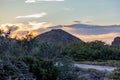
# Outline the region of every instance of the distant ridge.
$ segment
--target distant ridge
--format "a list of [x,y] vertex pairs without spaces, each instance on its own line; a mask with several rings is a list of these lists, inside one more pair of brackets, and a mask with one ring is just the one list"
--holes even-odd
[[55,42],[66,43],[70,43],[76,41],[83,41],[81,40],[80,39],[76,37],[61,29],[52,29],[52,30],[39,35],[33,39],[38,42]]
[[120,37],[115,37],[112,43],[112,45],[120,45]]

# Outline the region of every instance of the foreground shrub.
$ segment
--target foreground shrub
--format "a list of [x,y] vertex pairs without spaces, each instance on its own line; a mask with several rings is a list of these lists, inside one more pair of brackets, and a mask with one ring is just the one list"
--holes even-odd
[[109,78],[117,80],[120,80],[120,68],[115,70],[111,73],[113,74],[108,75]]
[[52,61],[48,60],[42,60],[39,58],[30,57],[26,57],[22,60],[28,65],[29,65],[29,70],[32,74],[33,72],[33,74],[37,79],[38,80],[56,80],[57,76],[57,70],[53,64]]

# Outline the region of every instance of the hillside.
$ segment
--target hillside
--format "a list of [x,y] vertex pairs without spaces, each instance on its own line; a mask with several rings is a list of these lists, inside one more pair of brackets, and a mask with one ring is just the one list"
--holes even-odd
[[83,41],[78,38],[74,36],[63,30],[59,29],[54,29],[52,30],[39,35],[37,37],[36,36],[34,40],[38,42],[55,42],[66,43],[70,43],[76,41]]
[[115,37],[112,43],[112,45],[120,45],[120,37]]

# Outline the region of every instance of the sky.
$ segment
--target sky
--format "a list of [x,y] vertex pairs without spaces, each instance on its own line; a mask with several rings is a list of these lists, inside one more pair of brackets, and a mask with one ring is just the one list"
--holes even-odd
[[[0,0],[0,25],[2,26],[6,24],[10,24],[8,25],[15,24],[24,24],[28,26],[27,29],[31,28],[32,25],[32,29],[37,29],[38,27],[44,26],[44,28],[42,27],[42,29],[47,30],[47,27],[52,26],[61,25],[65,25],[80,24],[97,25],[119,25],[120,23],[120,0]],[[119,36],[120,27],[117,27],[118,29],[117,33],[116,30],[113,26],[113,29],[112,29],[108,27],[107,28],[108,31],[111,30],[109,33],[105,33],[105,29],[104,28],[100,29],[98,27],[101,27],[99,26],[96,28],[98,29],[91,28],[91,32],[92,32],[90,35],[88,29],[84,28],[84,30],[82,31],[83,28],[79,28],[79,32],[76,28],[65,27],[61,28],[63,29],[78,37],[84,39],[82,40],[89,41],[94,40],[100,38],[99,40],[102,40],[108,43],[110,43],[114,36]],[[100,30],[104,33],[100,33],[96,34],[97,31],[101,31]],[[25,28],[27,27],[23,26],[21,27]],[[92,36],[89,38],[87,37]],[[107,36],[109,37],[106,37]]]

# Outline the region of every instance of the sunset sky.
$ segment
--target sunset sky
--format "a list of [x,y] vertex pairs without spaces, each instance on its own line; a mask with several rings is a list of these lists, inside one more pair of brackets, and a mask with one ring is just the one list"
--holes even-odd
[[[0,0],[0,25],[3,26],[9,23],[10,24],[18,24],[18,23],[23,25],[23,24],[28,26],[27,29],[36,29],[39,27],[41,28],[40,31],[43,29],[44,30],[51,26],[62,25],[71,25],[77,23],[82,24],[95,25],[119,25],[120,23],[120,0]],[[104,26],[102,29],[92,27],[91,30],[88,30],[88,28],[76,28],[64,27],[61,29],[63,29],[82,39],[86,41],[97,40],[95,39],[106,41],[104,42],[110,43],[114,37],[119,36],[120,28],[117,26],[117,27],[110,28],[112,27],[107,27],[107,30]],[[25,29],[26,29],[26,26],[21,26]],[[106,32],[106,30],[108,31],[110,32]],[[99,27],[101,26],[97,26]]]

